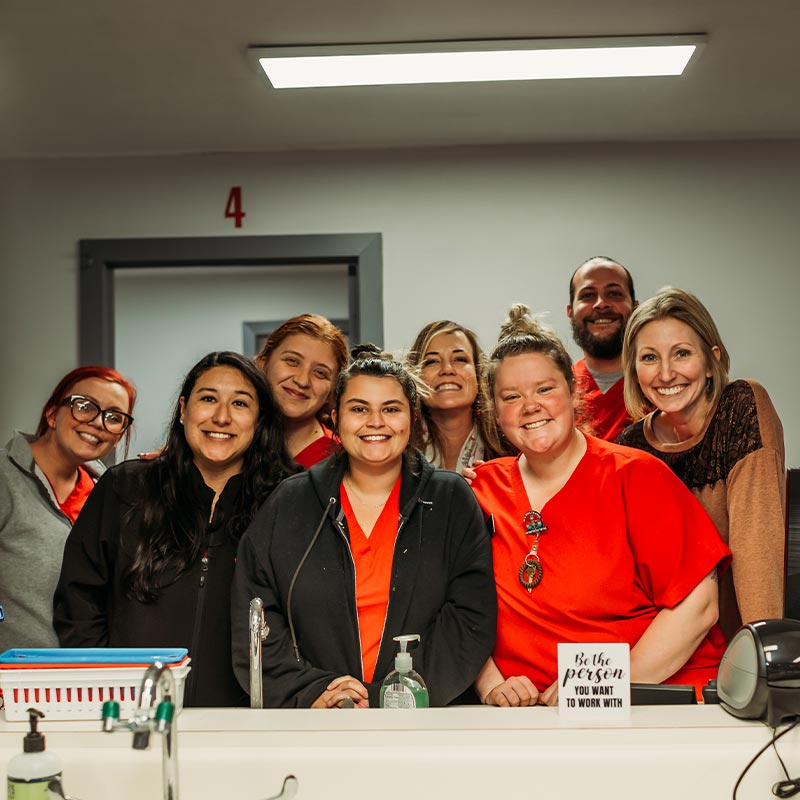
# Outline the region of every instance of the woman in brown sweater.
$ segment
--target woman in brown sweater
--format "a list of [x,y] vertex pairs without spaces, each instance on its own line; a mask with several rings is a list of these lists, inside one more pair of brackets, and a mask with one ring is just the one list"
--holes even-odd
[[733,553],[732,570],[722,576],[720,590],[720,625],[728,639],[743,622],[783,617],[785,533],[785,468],[782,424],[764,387],[751,380],[728,381],[729,356],[710,313],[695,296],[679,289],[666,288],[640,305],[630,316],[622,349],[626,406],[636,421],[617,438],[619,443],[647,451],[663,460],[701,501]]

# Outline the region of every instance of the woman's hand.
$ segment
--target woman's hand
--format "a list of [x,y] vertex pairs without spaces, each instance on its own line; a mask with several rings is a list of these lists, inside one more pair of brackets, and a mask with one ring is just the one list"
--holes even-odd
[[539,692],[527,676],[516,676],[505,679],[496,664],[493,658],[490,656],[475,681],[475,688],[483,704],[505,707],[531,706],[536,704],[539,697]]
[[363,683],[349,675],[338,677],[331,682],[313,704],[311,708],[340,708],[346,698],[352,699],[355,705],[361,707],[368,707],[369,703],[367,690]]
[[555,680],[539,697],[539,704],[550,706],[558,706],[558,680]]
[[512,676],[491,689],[483,699],[484,704],[502,707],[520,707],[536,705],[539,700],[539,692],[527,676]]
[[477,474],[474,468],[485,463],[485,461],[478,459],[476,459],[467,466],[462,469],[460,474],[464,477],[467,482],[471,485]]

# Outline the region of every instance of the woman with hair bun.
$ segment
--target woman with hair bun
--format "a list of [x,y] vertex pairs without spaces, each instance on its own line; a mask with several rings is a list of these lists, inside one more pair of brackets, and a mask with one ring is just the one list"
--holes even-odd
[[406,360],[409,367],[417,371],[429,390],[421,400],[423,424],[420,428],[418,445],[434,465],[459,472],[485,460],[507,454],[499,441],[491,416],[486,414],[485,356],[474,331],[449,320],[437,320],[423,327],[418,334]]
[[136,393],[133,385],[113,369],[100,366],[83,366],[68,372],[57,384],[44,406],[35,435],[16,432],[0,453],[0,604],[5,612],[5,619],[0,626],[0,652],[12,648],[56,647],[57,639],[52,624],[52,598],[61,565],[64,543],[71,528],[99,477],[106,469],[101,460],[114,449],[123,437],[129,439]]
[[691,683],[698,688],[715,676],[725,643],[717,624],[717,569],[726,567],[730,554],[703,508],[672,472],[652,456],[600,440],[576,430],[574,416],[574,381],[571,361],[559,338],[532,318],[526,305],[513,306],[492,354],[488,374],[497,421],[509,442],[520,450],[519,457],[497,459],[478,467],[472,487],[485,513],[492,516],[495,533],[492,542],[498,601],[497,643],[475,686],[486,704],[509,706],[558,703],[557,643],[620,642],[630,644],[630,680],[643,683]]
[[245,704],[246,696],[238,686],[231,667],[230,624],[231,583],[238,541],[254,514],[275,486],[286,476],[300,469],[285,452],[281,419],[264,376],[251,361],[235,352],[212,352],[195,364],[184,379],[169,427],[166,446],[154,460],[127,461],[109,470],[100,480],[68,538],[54,602],[54,624],[63,647],[186,647],[193,661],[184,693],[184,706],[233,706]]
[[403,366],[370,344],[354,348],[350,364],[339,374],[334,393],[332,417],[342,452],[285,481],[259,511],[242,540],[238,553],[233,603],[234,668],[242,686],[249,686],[247,609],[251,597],[262,597],[270,636],[264,651],[264,703],[272,707],[338,708],[347,700],[363,706],[377,706],[381,681],[392,670],[396,647],[393,636],[417,633],[422,639],[414,654],[414,666],[428,683],[431,705],[447,705],[470,687],[493,646],[496,614],[489,536],[474,496],[464,480],[455,473],[434,469],[413,446],[419,386]]
[[337,376],[348,360],[347,345],[343,333],[329,320],[317,314],[302,314],[285,321],[270,335],[255,360],[266,376],[284,419],[287,447],[290,454],[302,467],[307,468],[328,456],[333,450],[330,426],[330,401]]
[[720,625],[729,640],[742,623],[783,616],[784,585],[786,479],[782,425],[765,388],[750,380],[728,381],[729,356],[711,314],[695,296],[677,288],[665,288],[639,306],[629,318],[622,352],[626,406],[636,422],[621,433],[617,442],[646,452],[664,461],[702,503],[733,552],[732,567],[720,583]]

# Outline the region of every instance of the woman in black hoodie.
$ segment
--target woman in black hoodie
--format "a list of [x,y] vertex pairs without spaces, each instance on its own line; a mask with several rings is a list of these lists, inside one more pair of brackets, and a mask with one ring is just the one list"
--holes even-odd
[[421,643],[413,654],[414,667],[428,684],[431,705],[447,705],[468,689],[494,646],[496,602],[488,531],[470,488],[458,474],[434,468],[409,444],[418,415],[417,383],[402,366],[370,345],[358,347],[336,385],[332,418],[344,451],[285,481],[256,515],[240,544],[233,594],[234,669],[242,686],[249,686],[248,607],[252,597],[262,597],[270,633],[264,649],[264,703],[273,707],[339,707],[347,697],[362,706],[377,706],[381,682],[393,668],[396,635],[420,633]]

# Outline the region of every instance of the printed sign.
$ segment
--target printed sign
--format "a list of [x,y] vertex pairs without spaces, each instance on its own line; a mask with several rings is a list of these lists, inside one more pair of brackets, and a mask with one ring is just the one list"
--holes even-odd
[[614,643],[584,644],[571,644],[559,643],[558,648],[558,692],[560,717],[572,720],[583,719],[602,719],[626,717],[630,716],[630,649],[628,644]]

